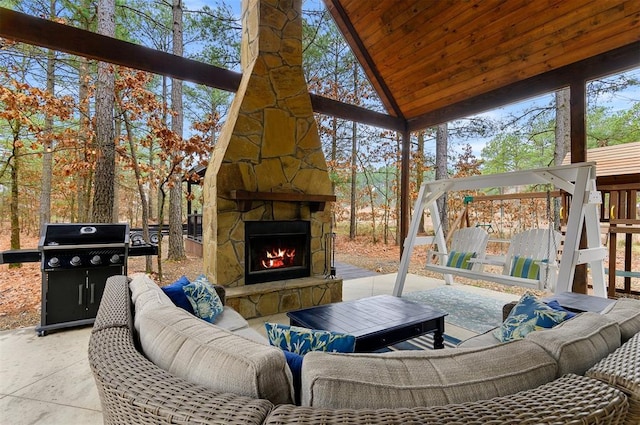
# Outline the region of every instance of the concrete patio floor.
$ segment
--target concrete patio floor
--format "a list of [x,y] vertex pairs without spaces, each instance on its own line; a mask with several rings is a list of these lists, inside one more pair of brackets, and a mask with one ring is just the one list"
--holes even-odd
[[[87,349],[91,326],[52,333],[44,337],[38,337],[34,328],[24,328],[0,332],[0,425],[44,424],[49,425],[89,425],[102,423],[101,405],[87,359]],[[388,274],[345,280],[343,284],[343,300],[349,300],[382,294],[392,294],[396,274]],[[444,281],[408,274],[404,288],[404,293],[432,288],[444,285]],[[457,285],[462,289],[509,302],[519,297],[513,295],[469,286]],[[288,323],[288,319],[284,313],[250,320],[250,325],[264,335],[264,321]],[[447,324],[446,329],[447,334],[462,340],[475,334],[467,330]]]

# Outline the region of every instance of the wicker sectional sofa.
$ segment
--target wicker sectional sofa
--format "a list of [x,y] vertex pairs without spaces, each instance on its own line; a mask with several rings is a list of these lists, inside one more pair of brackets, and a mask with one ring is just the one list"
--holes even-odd
[[[291,372],[281,351],[271,346],[234,311],[226,307],[220,321],[211,325],[174,306],[152,280],[142,274],[131,279],[125,276],[109,277],[89,343],[89,361],[100,393],[105,424],[178,423],[273,424],[348,424],[534,423],[622,424],[638,422],[629,415],[629,402],[637,408],[638,368],[638,355],[634,357],[635,366],[623,360],[602,364],[608,357],[637,348],[640,328],[640,304],[608,318],[604,315],[584,313],[569,321],[564,332],[556,332],[545,340],[544,346],[528,339],[488,346],[427,351],[362,354],[309,353],[305,357],[302,370],[301,406],[295,405]],[[629,341],[622,341],[620,324],[629,332],[638,327]],[[600,364],[598,373],[589,370]]]

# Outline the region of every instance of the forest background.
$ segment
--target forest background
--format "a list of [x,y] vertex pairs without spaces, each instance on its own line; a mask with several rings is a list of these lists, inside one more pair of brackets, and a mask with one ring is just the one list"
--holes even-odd
[[[0,40],[0,229],[11,234],[9,249],[24,248],[20,238],[38,236],[44,222],[128,222],[133,229],[167,221],[169,233],[168,258],[183,259],[182,226],[186,219],[186,180],[195,167],[205,167],[234,94],[27,45]],[[441,178],[494,173],[550,166],[562,162],[569,142],[568,93],[562,90],[520,103],[411,134],[411,186],[412,198],[423,181]],[[240,2],[236,0],[201,1],[161,0],[35,0],[27,1],[0,1],[0,6],[43,17],[232,70],[239,70]],[[397,133],[318,114],[317,119],[327,162],[338,200],[333,207],[337,236],[364,239],[370,244],[398,245],[399,182],[401,141]],[[304,1],[303,64],[310,92],[379,111],[384,111],[372,88],[320,0]],[[640,67],[626,73],[588,82],[587,144],[591,148],[640,141]],[[501,223],[507,216],[510,231],[549,220],[549,209],[544,200],[501,206]],[[493,203],[475,204],[471,217],[479,225],[498,221]],[[447,198],[450,222],[460,210],[464,193]],[[196,189],[189,196],[194,210],[201,211],[201,192]],[[104,158],[111,158],[114,166],[109,170]],[[539,191],[549,188],[529,187],[520,190]]]

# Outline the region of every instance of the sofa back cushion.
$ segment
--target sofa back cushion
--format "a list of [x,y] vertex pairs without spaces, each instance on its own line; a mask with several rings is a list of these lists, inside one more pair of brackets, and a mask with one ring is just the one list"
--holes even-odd
[[592,366],[620,346],[620,332],[618,324],[602,315],[597,313],[585,312],[550,329],[536,331],[527,335],[526,340],[533,342],[546,350],[558,363],[558,377],[568,373],[582,375]]
[[619,324],[621,335],[621,342],[623,343],[627,341],[637,333],[640,332],[640,300],[629,298],[619,298],[605,314],[606,317],[615,321]]
[[293,387],[291,373],[281,350],[241,337],[195,317],[174,305],[144,309],[137,319],[140,328],[139,337],[144,354],[159,367],[185,380],[203,385],[216,391],[233,393],[268,400],[275,404],[293,402]]
[[556,375],[556,362],[547,352],[535,344],[524,340],[520,340],[490,347],[467,349],[462,348],[427,351],[406,351],[378,354],[337,354],[321,352],[311,352],[306,355],[302,365],[301,405],[328,408],[367,408],[372,409],[429,406],[468,402],[506,395],[541,385],[554,379]]

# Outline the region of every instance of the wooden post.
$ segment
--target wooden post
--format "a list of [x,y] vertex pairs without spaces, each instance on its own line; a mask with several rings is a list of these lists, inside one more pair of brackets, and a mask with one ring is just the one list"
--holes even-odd
[[[570,86],[570,118],[571,154],[571,163],[587,162],[586,149],[586,80],[579,79],[572,82]],[[587,294],[587,268],[586,264],[576,265],[573,283],[573,292]],[[585,248],[587,244],[585,233],[583,227],[580,248]]]

